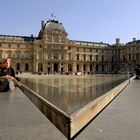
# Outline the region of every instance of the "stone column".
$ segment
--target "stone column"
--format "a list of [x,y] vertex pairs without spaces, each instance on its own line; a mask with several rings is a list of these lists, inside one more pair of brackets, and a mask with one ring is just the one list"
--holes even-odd
[[52,38],[52,42],[53,44],[54,40],[53,36],[51,36]]
[[54,54],[52,53],[51,59],[53,60]]
[[46,60],[48,60],[48,55],[49,54],[45,53],[46,56],[45,57]]
[[64,72],[68,72],[68,64],[66,64],[68,63],[64,64]]
[[36,64],[35,68],[35,71],[38,72],[38,63],[36,61],[35,66]]
[[47,72],[47,64],[45,62],[43,65],[43,72]]
[[58,54],[58,59],[61,60],[61,53]]
[[77,69],[76,66],[76,62],[74,62],[72,66],[73,73],[76,73]]
[[61,72],[61,63],[60,61],[58,66],[59,72]]

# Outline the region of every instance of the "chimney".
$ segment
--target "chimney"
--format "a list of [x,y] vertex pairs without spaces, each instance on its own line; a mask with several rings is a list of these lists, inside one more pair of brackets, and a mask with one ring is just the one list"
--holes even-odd
[[33,34],[31,34],[31,35],[31,39],[33,42],[34,38]]
[[116,45],[119,45],[120,43],[120,38],[116,38]]
[[136,38],[133,38],[133,42],[137,41],[136,40]]

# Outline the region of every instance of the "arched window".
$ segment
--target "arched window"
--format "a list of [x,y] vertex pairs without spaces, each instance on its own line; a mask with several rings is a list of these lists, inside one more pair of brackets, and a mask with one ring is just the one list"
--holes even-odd
[[20,70],[20,63],[17,63],[17,70]]
[[56,63],[54,63],[54,72],[58,72],[58,64]]
[[100,70],[99,69],[99,65],[96,65],[96,71]]
[[83,70],[86,71],[86,65],[84,63],[83,68]]
[[79,71],[79,64],[77,64],[77,71]]
[[77,60],[79,60],[79,54],[77,54]]
[[90,66],[90,72],[92,72],[92,68],[93,68],[91,64]]
[[29,66],[27,62],[25,65],[25,71],[29,71]]
[[68,71],[71,72],[72,70],[72,65],[70,64],[68,64]]
[[40,63],[38,65],[38,70],[39,72],[43,71],[43,65],[44,64]]

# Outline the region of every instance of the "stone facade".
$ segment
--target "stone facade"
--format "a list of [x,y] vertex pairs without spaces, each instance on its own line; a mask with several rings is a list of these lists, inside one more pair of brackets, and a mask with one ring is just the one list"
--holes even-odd
[[134,38],[133,41],[125,44],[120,44],[119,39],[116,39],[116,43],[112,45],[100,42],[101,43],[93,42],[82,41],[70,40],[68,38],[68,34],[65,30],[62,23],[60,23],[56,20],[53,19],[46,22],[42,21],[41,24],[41,28],[38,37],[34,37],[31,35],[30,37],[24,36],[20,36],[0,35],[0,62],[7,58],[12,58],[13,62],[12,66],[16,71],[29,72],[36,72],[51,73],[49,74],[56,73],[66,73],[83,74],[104,73],[111,73],[131,71],[132,73],[136,64],[139,64],[140,56],[140,41]]

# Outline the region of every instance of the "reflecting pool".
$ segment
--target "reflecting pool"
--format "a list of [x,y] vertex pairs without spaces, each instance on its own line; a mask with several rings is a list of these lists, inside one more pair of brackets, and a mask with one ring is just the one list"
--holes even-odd
[[44,76],[35,75],[27,77],[22,77],[21,80],[22,83],[49,101],[68,114],[70,114],[75,111],[82,107],[88,103],[94,100],[98,97],[102,95],[125,80],[128,79],[128,75],[113,75],[105,74],[103,75],[77,76],[57,75],[42,75]]

